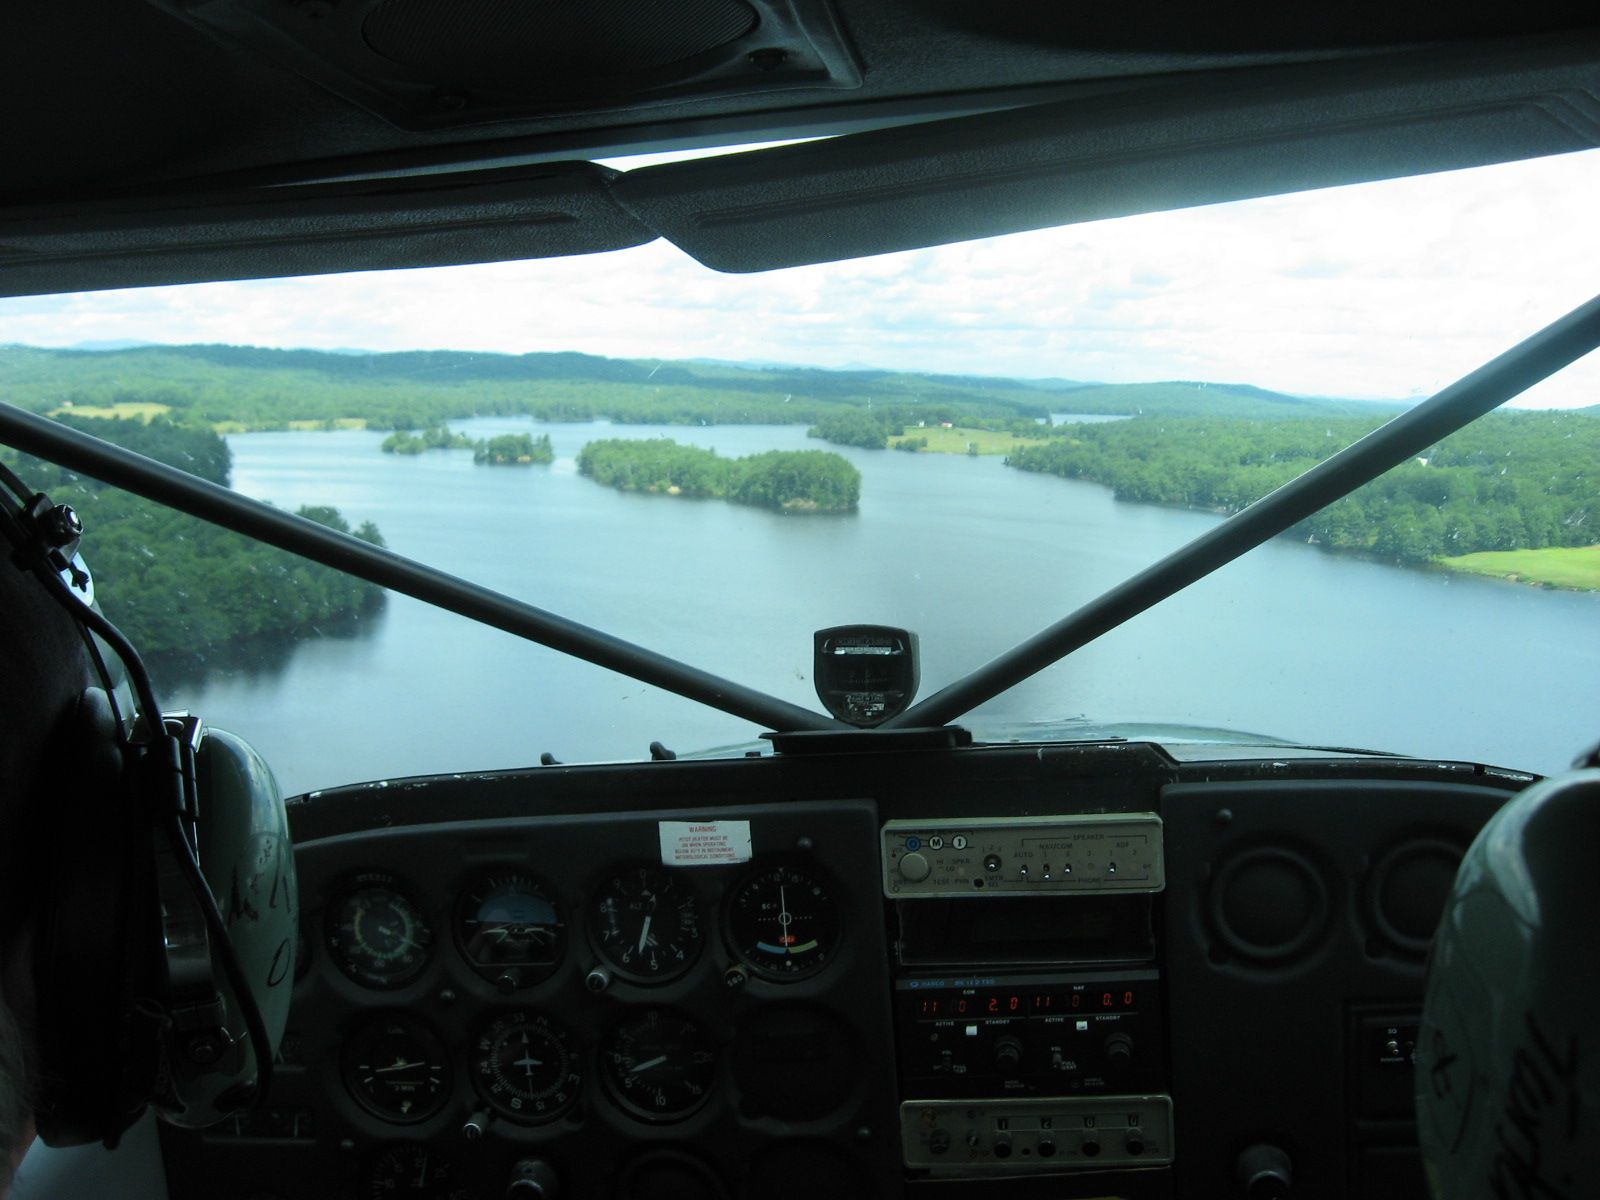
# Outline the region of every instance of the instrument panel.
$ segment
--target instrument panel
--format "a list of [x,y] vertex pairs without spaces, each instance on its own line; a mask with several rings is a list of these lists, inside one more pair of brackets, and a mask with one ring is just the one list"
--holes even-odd
[[1420,1006],[1429,905],[1441,904],[1449,858],[1520,782],[1446,764],[1300,760],[1183,766],[1151,747],[1057,747],[548,769],[347,789],[291,804],[304,919],[293,1009],[271,1095],[262,1108],[206,1133],[162,1133],[175,1200],[476,1200],[489,1197],[701,1200],[807,1197],[1160,1197],[1233,1194],[1239,1157],[1271,1146],[1299,1165],[1296,1196],[1406,1195],[1416,1176],[1408,1059],[1386,1049]]
[[[877,1145],[896,1138],[894,1063],[866,1052],[890,1040],[886,943],[875,889],[877,813],[868,802],[837,802],[699,813],[665,812],[393,828],[303,845],[297,851],[308,958],[301,967],[287,1046],[267,1108],[188,1145],[201,1162],[180,1174],[214,1179],[250,1161],[251,1197],[502,1196],[516,1179],[566,1195],[610,1194],[625,1176],[637,1194],[726,1195],[773,1153],[796,1169],[829,1171],[862,1196],[895,1182]],[[720,839],[720,849],[680,853],[664,841],[683,822]],[[183,1195],[218,1196],[209,1184]]]

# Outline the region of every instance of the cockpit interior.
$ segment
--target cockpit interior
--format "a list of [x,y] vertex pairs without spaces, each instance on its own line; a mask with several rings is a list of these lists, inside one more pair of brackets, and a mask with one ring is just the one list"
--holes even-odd
[[[1434,939],[1479,831],[1546,774],[1512,763],[1189,737],[975,739],[960,723],[969,708],[1171,594],[1600,342],[1594,304],[1441,394],[1411,433],[1258,505],[942,692],[843,682],[834,715],[790,704],[162,468],[15,409],[0,414],[0,442],[743,718],[769,733],[748,752],[386,778],[288,796],[285,845],[210,887],[227,925],[277,922],[296,936],[247,959],[281,1010],[266,1094],[206,1098],[213,1121],[139,1122],[127,1133],[29,1152],[13,1196],[201,1200],[615,1200],[1351,1198],[1582,1194],[1523,1155],[1476,1191],[1452,1192],[1422,1149],[1418,1093],[1460,1087],[1423,1020]],[[746,274],[1133,214],[1567,153],[1600,147],[1600,28],[1590,7],[1560,2],[1299,8],[1255,3],[1100,7],[944,0],[612,0],[594,4],[375,0],[66,0],[7,12],[0,86],[0,295],[11,297],[583,255],[665,239],[714,270]],[[257,769],[224,741],[185,768],[202,822],[210,779]],[[162,1035],[199,1072],[223,1052],[205,1036],[176,1040]],[[1593,1117],[1571,1154],[1595,1153]]]

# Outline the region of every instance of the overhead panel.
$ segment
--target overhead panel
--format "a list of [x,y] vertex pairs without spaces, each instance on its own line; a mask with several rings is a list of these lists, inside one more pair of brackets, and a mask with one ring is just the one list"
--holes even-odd
[[405,129],[430,130],[718,96],[735,96],[800,88],[856,88],[862,77],[828,0],[544,0],[297,0],[152,0],[228,43],[253,50]]
[[554,257],[625,248],[652,240],[655,235],[615,203],[606,186],[613,172],[590,163],[559,163],[446,178],[433,176],[350,184],[272,188],[59,207],[12,209],[0,213],[0,297],[250,278],[262,278]]
[[1360,61],[1168,78],[1093,97],[632,171],[616,181],[616,194],[640,219],[708,266],[724,271],[745,272],[864,256],[1072,223],[1577,151],[1600,145],[1600,40],[1590,37],[1392,55]]

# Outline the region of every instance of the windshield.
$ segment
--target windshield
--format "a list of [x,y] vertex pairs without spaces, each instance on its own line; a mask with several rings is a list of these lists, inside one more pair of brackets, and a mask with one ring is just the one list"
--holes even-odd
[[[815,710],[811,631],[871,621],[917,632],[925,697],[1101,593],[1595,293],[1600,240],[1590,209],[1600,158],[1578,156],[1111,221],[769,274],[718,276],[663,243],[587,258],[1,301],[0,396],[571,619]],[[962,718],[981,740],[1134,736],[1351,746],[1547,771],[1563,768],[1600,728],[1600,370],[1585,359],[1486,419]],[[82,510],[102,608],[147,651],[163,699],[251,738],[294,792],[391,776],[649,756],[648,746],[746,753],[759,726],[268,549],[5,451],[29,483]]]

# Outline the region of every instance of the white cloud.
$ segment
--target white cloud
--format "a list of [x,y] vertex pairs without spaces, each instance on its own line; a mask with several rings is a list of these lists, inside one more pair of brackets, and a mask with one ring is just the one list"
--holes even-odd
[[[166,342],[217,341],[286,347],[443,348],[494,351],[573,350],[627,357],[705,357],[1119,381],[1180,378],[1246,382],[1291,392],[1376,397],[1421,396],[1436,390],[1593,294],[1600,230],[1590,211],[1600,183],[1600,152],[1112,221],[762,275],[724,276],[705,270],[665,243],[585,258],[0,301],[0,340],[53,346],[126,337]],[[1554,405],[1600,403],[1600,363],[1585,362],[1525,398]]]

